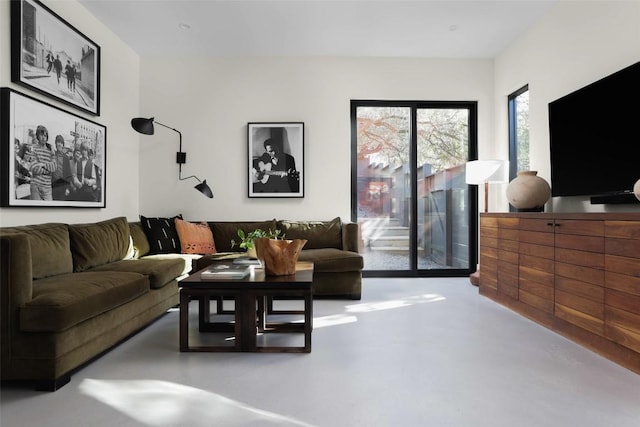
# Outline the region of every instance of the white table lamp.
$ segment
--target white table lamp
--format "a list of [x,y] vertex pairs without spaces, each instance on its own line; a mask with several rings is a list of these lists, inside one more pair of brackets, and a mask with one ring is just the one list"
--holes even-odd
[[507,183],[509,179],[509,161],[505,160],[475,160],[466,163],[465,174],[466,175],[465,182],[470,185],[477,185],[484,184],[484,212],[488,212],[488,193],[489,183]]

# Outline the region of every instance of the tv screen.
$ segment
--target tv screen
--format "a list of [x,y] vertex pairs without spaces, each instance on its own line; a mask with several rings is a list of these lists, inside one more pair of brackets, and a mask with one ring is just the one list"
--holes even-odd
[[551,180],[552,196],[588,196],[631,191],[635,182],[640,178],[640,99],[640,61],[576,91],[549,103],[550,158],[551,162]]

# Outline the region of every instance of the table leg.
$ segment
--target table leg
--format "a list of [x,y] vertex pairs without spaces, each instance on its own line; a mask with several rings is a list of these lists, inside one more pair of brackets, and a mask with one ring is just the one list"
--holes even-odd
[[265,307],[265,300],[268,298],[263,295],[257,296],[258,309],[257,307],[258,325],[258,332],[264,332],[266,324],[266,315],[267,313]]
[[189,340],[188,331],[189,309],[189,296],[183,289],[180,293],[179,325],[179,347],[181,352],[189,351]]
[[305,294],[304,298],[305,310],[304,310],[305,324],[304,331],[305,335],[305,339],[304,352],[311,352],[311,339],[313,316],[313,309],[312,296],[311,292]]
[[235,307],[236,331],[236,349],[243,351],[256,351],[256,294],[247,290],[246,292],[241,292],[236,301],[239,305]]
[[199,330],[204,331],[206,326],[205,325],[209,323],[211,318],[210,305],[210,300],[211,300],[209,296],[198,296],[199,306],[199,316],[198,314],[199,321]]

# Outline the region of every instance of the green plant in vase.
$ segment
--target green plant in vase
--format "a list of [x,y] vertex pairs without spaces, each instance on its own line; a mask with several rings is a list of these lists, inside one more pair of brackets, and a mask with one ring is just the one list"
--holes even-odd
[[248,233],[241,229],[236,230],[240,241],[231,240],[231,247],[233,248],[237,245],[238,247],[246,250],[250,258],[257,258],[257,255],[255,251],[254,239],[260,238],[281,239],[285,239],[280,229],[265,231],[261,229],[256,229]]

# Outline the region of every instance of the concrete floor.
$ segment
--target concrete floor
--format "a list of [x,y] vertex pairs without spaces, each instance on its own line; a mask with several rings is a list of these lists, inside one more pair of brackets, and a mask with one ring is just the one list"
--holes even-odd
[[[6,385],[1,389],[0,422],[1,427],[28,426],[308,426],[345,427],[368,426],[458,426],[527,427],[531,426],[640,427],[640,376],[482,297],[466,278],[388,279],[364,279],[362,301],[315,300],[313,346],[311,354],[183,353],[178,352],[178,311],[174,311],[73,375],[71,382],[55,393],[35,392],[28,386]],[[272,339],[298,339],[295,335]]]

